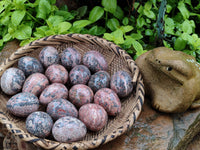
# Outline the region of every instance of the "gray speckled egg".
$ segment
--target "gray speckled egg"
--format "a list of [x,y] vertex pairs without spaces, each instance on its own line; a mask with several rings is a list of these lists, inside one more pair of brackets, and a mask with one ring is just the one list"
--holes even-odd
[[34,135],[40,138],[44,138],[48,136],[51,132],[51,130],[53,126],[53,121],[51,117],[46,113],[41,111],[37,111],[32,113],[27,117],[26,122],[26,128],[29,133]]
[[53,137],[54,137],[56,141],[63,142],[72,142],[82,140],[85,136],[87,132],[87,129],[84,123],[78,119],[70,116],[66,116],[59,119],[54,123],[52,130]]
[[68,72],[62,65],[56,64],[54,64],[50,66],[46,69],[45,74],[48,78],[51,83],[60,83],[64,84],[67,83],[68,77]]
[[30,93],[19,93],[15,95],[10,98],[7,102],[7,108],[9,112],[16,116],[21,117],[25,117],[32,113],[33,112],[37,111],[39,107],[39,101],[38,99],[34,94]]
[[69,91],[69,99],[75,106],[80,107],[85,104],[87,103],[91,103],[93,100],[93,96],[94,96],[93,92],[90,87],[87,86],[82,84],[78,84],[73,86],[72,86],[70,90]]
[[82,106],[79,110],[79,118],[86,126],[89,130],[94,131],[98,131],[102,129],[107,123],[108,117],[107,113],[102,106],[101,106],[97,104],[86,104]]
[[87,84],[88,81],[91,75],[90,71],[86,66],[82,65],[78,65],[76,66],[70,71],[69,76],[70,82],[72,85],[79,84]]
[[92,73],[98,72],[98,71],[102,70],[106,71],[108,69],[108,65],[103,55],[97,51],[93,51],[95,50],[87,52],[86,52],[84,56],[83,57],[83,64],[89,68]]
[[13,95],[21,91],[21,90],[23,86],[24,80],[25,82],[25,77],[24,72],[17,68],[10,68],[6,70],[3,74],[1,78],[1,88],[3,92],[9,95]]
[[94,103],[101,105],[106,111],[110,116],[116,116],[119,112],[120,114],[121,108],[121,103],[119,98],[116,93],[112,90],[108,88],[103,88],[99,90],[95,93],[94,98]]
[[40,103],[46,105],[52,101],[52,100],[60,98],[67,99],[68,97],[68,89],[65,87],[66,86],[60,83],[54,83],[50,85],[45,88],[42,92],[39,98]]
[[119,71],[115,73],[114,73],[111,78],[110,84],[110,88],[117,93],[117,95],[121,98],[128,96],[133,90],[133,85],[131,76],[125,71]]
[[51,46],[47,46],[45,47],[40,51],[39,55],[39,59],[44,66],[47,67],[53,64],[58,64],[60,59],[59,56],[57,49]]
[[97,72],[91,76],[89,80],[88,85],[93,91],[94,93],[100,89],[103,88],[109,87],[110,85],[110,74],[109,76],[108,72],[104,71],[99,71]]
[[69,70],[76,66],[77,64],[78,66],[81,62],[81,55],[75,48],[69,47],[65,49],[61,54],[61,62],[64,67]]
[[35,94],[37,97],[49,84],[49,82],[46,76],[40,73],[35,73],[31,75],[25,80],[22,90],[22,92],[29,92]]
[[25,57],[21,57],[18,62],[18,68],[22,70],[25,74],[25,76],[28,76],[34,73],[40,72],[38,73],[43,73],[44,71],[42,64],[41,65],[40,61],[33,57],[27,56],[23,56]]
[[47,106],[47,113],[54,119],[52,120],[56,120],[62,117],[69,116],[76,117],[77,119],[78,115],[78,112],[76,108],[72,103],[65,99],[59,98],[60,99],[56,99],[50,102]]

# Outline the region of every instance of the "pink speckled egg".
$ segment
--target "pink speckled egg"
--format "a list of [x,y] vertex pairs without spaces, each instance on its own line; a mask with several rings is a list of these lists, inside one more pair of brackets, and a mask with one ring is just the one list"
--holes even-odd
[[52,100],[60,98],[67,99],[68,97],[68,89],[65,87],[66,86],[60,83],[54,83],[50,85],[45,88],[42,92],[39,98],[40,103],[46,105],[52,101]]
[[93,92],[90,87],[87,86],[82,84],[78,84],[73,86],[72,87],[69,91],[69,99],[75,106],[80,107],[83,105],[87,103],[91,103],[93,100],[93,96],[94,96]]
[[52,127],[53,127],[53,121],[51,117],[46,113],[41,111],[37,111],[32,113],[27,117],[26,122],[26,128],[29,133],[34,135],[40,138],[44,138],[48,136],[49,135],[50,135]]
[[67,83],[68,77],[68,72],[62,65],[56,64],[52,64],[54,65],[49,66],[46,70],[45,74],[48,78],[51,83],[60,83],[64,84]]
[[112,116],[116,116],[121,110],[121,103],[119,98],[116,93],[112,90],[108,88],[103,88],[99,90],[95,93],[94,98],[94,103],[101,105],[106,111],[108,114],[108,115]]
[[60,59],[59,56],[57,49],[51,46],[47,46],[45,47],[41,50],[39,54],[39,58],[42,64],[46,67],[47,67],[53,64],[58,64]]
[[82,65],[78,65],[76,66],[70,71],[69,76],[70,82],[72,85],[79,84],[87,84],[88,81],[91,75],[90,71],[86,66]]
[[95,104],[89,103],[91,104],[86,104],[82,106],[79,110],[79,118],[86,126],[89,130],[94,131],[98,131],[102,129],[107,123],[108,117],[107,113],[102,106],[98,105],[99,104]]
[[98,71],[102,70],[106,71],[108,69],[108,65],[103,55],[97,51],[91,50],[93,51],[86,52],[84,56],[83,57],[83,64],[89,68],[92,73],[98,72]]
[[115,73],[114,73],[111,78],[110,84],[110,88],[117,93],[118,96],[122,98],[128,96],[133,90],[133,85],[131,76],[125,71],[119,71]]
[[18,68],[22,70],[25,74],[25,76],[28,76],[34,73],[40,72],[38,73],[43,73],[44,71],[42,64],[41,65],[40,61],[33,57],[27,56],[23,56],[25,57],[21,57],[18,62]]
[[77,119],[78,115],[78,112],[76,108],[72,103],[65,99],[59,98],[60,99],[55,99],[48,104],[47,109],[47,113],[54,119],[52,120],[56,120],[62,117],[69,116],[76,117]]
[[39,107],[39,101],[38,99],[34,94],[30,93],[19,93],[13,96],[7,101],[7,105],[6,105],[9,112],[16,116],[21,117],[25,117],[32,113],[33,112],[37,111]]
[[22,92],[29,92],[35,94],[37,97],[49,84],[49,82],[46,76],[40,73],[35,73],[31,75],[25,80],[22,90]]
[[75,48],[69,47],[65,49],[61,54],[61,62],[64,67],[69,70],[76,66],[77,64],[78,66],[81,62],[81,55]]
[[99,71],[97,72],[91,76],[89,80],[88,85],[93,91],[94,93],[100,89],[103,88],[109,87],[110,85],[110,74],[109,76],[108,72],[104,71]]
[[78,119],[70,116],[66,116],[59,119],[54,123],[52,130],[53,137],[54,137],[56,141],[63,142],[72,142],[82,140],[85,136],[87,132],[87,129],[84,123]]
[[23,86],[24,80],[25,82],[25,77],[24,72],[17,68],[10,68],[6,70],[3,74],[1,78],[1,88],[3,92],[9,95],[13,95],[21,91],[21,90]]

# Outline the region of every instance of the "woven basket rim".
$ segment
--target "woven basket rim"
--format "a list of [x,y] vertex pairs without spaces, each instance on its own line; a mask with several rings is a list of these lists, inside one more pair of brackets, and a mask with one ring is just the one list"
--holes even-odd
[[72,42],[88,42],[88,44],[96,44],[105,47],[113,52],[117,55],[121,57],[126,62],[129,67],[130,71],[134,74],[132,81],[136,86],[136,98],[137,102],[133,109],[133,113],[129,115],[129,116],[123,126],[117,129],[110,135],[106,135],[102,138],[93,139],[88,141],[81,141],[69,143],[62,143],[46,139],[41,139],[26,132],[17,127],[6,115],[0,108],[0,123],[6,126],[7,130],[13,134],[19,137],[22,141],[30,142],[36,145],[46,149],[63,149],[67,148],[72,149],[85,149],[94,148],[106,143],[116,138],[131,128],[131,127],[138,118],[141,112],[144,101],[144,89],[143,80],[138,68],[134,61],[127,52],[115,44],[111,42],[99,37],[86,34],[66,34],[64,35],[55,35],[42,38],[38,40],[32,42],[18,49],[2,62],[0,66],[0,77],[6,69],[13,65],[19,58],[36,49],[41,47],[46,46],[45,44],[50,41],[52,45],[58,45],[61,43],[69,41]]

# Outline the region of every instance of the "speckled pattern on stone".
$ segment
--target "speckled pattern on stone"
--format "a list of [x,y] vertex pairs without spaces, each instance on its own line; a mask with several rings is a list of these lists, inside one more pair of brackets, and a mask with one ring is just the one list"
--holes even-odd
[[91,72],[90,71],[86,66],[82,65],[78,65],[76,66],[70,71],[69,76],[70,82],[72,85],[79,84],[87,84],[87,82],[88,82],[91,75]]
[[77,65],[80,65],[81,61],[81,55],[75,48],[69,47],[65,49],[61,54],[61,62],[64,67],[68,70],[70,70]]
[[28,132],[38,137],[43,138],[48,136],[49,135],[50,135],[53,124],[53,121],[51,117],[46,113],[41,111],[36,111],[38,112],[34,112],[29,115],[26,120],[26,128]]
[[61,142],[69,142],[78,141],[82,139],[86,135],[87,131],[86,127],[84,123],[78,119],[70,116],[66,116],[59,119],[55,122],[53,127],[52,130],[53,137],[58,141]]
[[95,93],[94,98],[94,103],[101,105],[106,111],[110,116],[115,116],[120,113],[121,109],[121,103],[119,98],[116,93],[112,90],[108,88],[103,88],[99,90]]
[[55,99],[48,104],[47,109],[47,113],[54,119],[52,120],[56,120],[62,117],[69,116],[76,117],[77,119],[78,115],[78,112],[75,106],[69,101],[65,99],[59,98],[60,99]]
[[24,72],[17,68],[10,68],[6,70],[1,77],[1,88],[3,92],[9,95],[13,95],[17,93],[18,92],[20,92],[23,86],[25,79],[25,77]]
[[75,106],[80,107],[85,104],[90,103],[94,100],[93,99],[94,95],[92,90],[91,89],[91,88],[86,85],[81,84],[77,84],[77,85],[72,86],[70,90],[69,91],[69,99]]
[[110,76],[108,72],[104,71],[99,71],[97,72],[91,76],[89,80],[88,85],[93,91],[94,93],[100,89],[102,88],[106,88],[107,86],[107,89],[110,85]]
[[129,95],[133,90],[133,85],[131,76],[125,71],[119,71],[117,72],[116,72],[112,75],[110,83],[110,88],[117,93],[117,95],[121,98],[128,96],[129,96]]
[[98,105],[99,104],[89,103],[91,104],[86,104],[82,106],[79,110],[79,119],[84,122],[86,126],[89,130],[94,131],[98,131],[102,129],[106,124],[108,119],[108,117],[107,113],[102,106]]
[[92,73],[93,73],[97,72],[101,70],[105,70],[105,72],[108,68],[108,65],[103,55],[100,53],[96,51],[93,50],[91,51],[86,52],[84,56],[83,55],[83,60],[82,60],[84,65],[88,67]]
[[54,83],[50,85],[45,88],[40,95],[39,99],[40,103],[46,105],[55,99],[61,98],[66,99],[68,98],[68,89],[65,87],[66,86],[60,83]]

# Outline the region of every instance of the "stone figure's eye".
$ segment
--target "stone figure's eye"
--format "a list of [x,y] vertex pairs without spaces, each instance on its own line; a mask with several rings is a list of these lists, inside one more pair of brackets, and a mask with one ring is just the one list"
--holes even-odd
[[167,69],[166,67],[167,71],[171,71],[172,69],[172,67],[167,67]]
[[160,63],[161,63],[160,60],[156,59],[157,62]]

